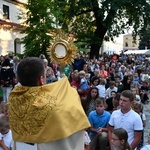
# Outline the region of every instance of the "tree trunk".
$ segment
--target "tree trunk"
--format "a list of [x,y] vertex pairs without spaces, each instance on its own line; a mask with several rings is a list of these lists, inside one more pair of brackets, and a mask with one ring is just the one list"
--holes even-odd
[[90,59],[96,58],[97,60],[99,57],[99,53],[101,45],[99,44],[92,44],[91,46],[90,55]]
[[90,57],[90,59],[96,58],[97,60],[99,58],[99,54],[102,54],[103,52],[103,51],[102,49],[100,53],[100,49],[102,45],[104,37],[107,31],[107,29],[102,27],[102,26],[98,21],[97,25],[98,23],[97,28],[95,32],[95,35],[96,39],[99,39],[99,41],[95,42],[95,40],[93,44],[91,44]]

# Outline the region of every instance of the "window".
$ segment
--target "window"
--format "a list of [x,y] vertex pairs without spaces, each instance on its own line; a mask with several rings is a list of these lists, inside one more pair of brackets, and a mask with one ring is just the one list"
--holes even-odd
[[125,46],[128,47],[128,43],[126,41]]
[[9,6],[5,5],[3,5],[3,15],[4,19],[9,19]]
[[14,49],[15,55],[16,53],[19,54],[21,53],[21,45],[19,37],[18,39],[17,37],[14,41]]

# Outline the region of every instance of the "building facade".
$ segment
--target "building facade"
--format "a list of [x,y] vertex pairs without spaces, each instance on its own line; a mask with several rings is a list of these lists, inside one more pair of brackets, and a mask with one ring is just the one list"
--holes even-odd
[[110,55],[115,53],[116,54],[120,54],[123,48],[123,44],[118,42],[114,42],[110,41],[111,42],[105,42],[104,40],[102,47],[104,53],[105,51],[105,53]]
[[21,12],[25,12],[26,11],[23,5],[23,3],[27,3],[27,0],[0,0],[0,55],[5,55],[9,53],[10,52],[17,53],[21,53],[24,51],[24,47],[23,46],[20,42],[21,40],[24,36],[23,34],[20,34],[20,32],[24,27],[24,26],[20,24],[24,21],[23,20],[19,20],[18,17],[18,16]]
[[137,35],[135,40],[134,41],[132,34],[127,34],[123,36],[123,51],[130,50],[138,50],[139,49],[138,46],[139,48],[139,43],[140,37],[138,36]]
[[[20,43],[21,39],[26,35],[20,33],[20,32],[24,27],[22,24],[23,20],[18,19],[18,15],[22,12],[25,12],[26,10],[23,5],[25,2],[26,4],[28,0],[0,0],[0,55],[5,55],[9,53],[9,52],[18,53],[23,53],[24,49],[24,45]],[[103,53],[104,52],[108,53],[106,54],[111,54],[115,53],[119,54],[122,50],[123,48],[122,43],[114,42],[105,42],[104,40],[102,47],[100,51]]]

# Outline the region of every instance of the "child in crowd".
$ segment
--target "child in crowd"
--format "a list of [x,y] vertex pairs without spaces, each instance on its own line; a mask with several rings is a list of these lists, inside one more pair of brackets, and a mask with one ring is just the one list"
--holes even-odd
[[135,96],[134,103],[136,103],[140,104],[141,102],[140,95],[139,95],[137,87],[131,87],[130,89],[134,94]]
[[114,101],[113,104],[113,111],[119,109],[120,108],[119,103],[120,98],[121,94],[122,93],[116,93],[116,95],[113,100]]
[[8,115],[8,103],[3,101],[3,102],[0,103],[0,116]]
[[8,116],[1,116],[0,119],[0,150],[12,150],[13,141],[12,138],[12,134],[10,129],[9,124]]
[[54,82],[56,79],[54,73],[54,72],[51,67],[49,67],[46,72],[46,82],[47,84],[50,83]]
[[116,76],[115,79],[116,87],[118,88],[117,92],[120,93],[124,90],[123,84],[122,84],[121,80],[122,80],[120,76]]
[[90,73],[86,73],[85,76],[85,77],[87,81],[88,85],[90,85]]
[[112,113],[112,110],[113,112],[115,105],[114,107],[115,100],[114,99],[116,95],[116,92],[114,91],[111,92],[111,97],[107,98],[106,101],[106,110],[111,113]]
[[141,117],[143,123],[143,127],[147,126],[146,125],[146,117],[144,113],[143,112],[143,105],[141,104],[135,103],[134,106],[135,113],[136,111]]
[[86,75],[84,71],[83,70],[79,72],[80,84],[79,90],[80,89],[84,91],[86,91],[87,90],[89,86],[88,87],[88,83],[85,77]]
[[138,73],[136,72],[135,74],[134,72],[133,81],[137,86],[139,86],[140,80]]
[[108,145],[107,131],[108,133],[107,125],[110,119],[110,113],[106,111],[105,110],[105,99],[103,98],[97,98],[95,101],[95,108],[97,109],[91,112],[90,113],[88,117],[89,119],[89,123],[90,121],[91,127],[89,129],[90,132],[89,133],[91,139],[90,148],[92,150],[97,148],[98,146],[100,150],[104,150],[107,149]]
[[111,139],[112,144],[114,147],[114,149],[112,150],[131,150],[131,149],[127,140],[128,140],[128,135],[125,129],[121,128],[116,128],[118,129],[114,129],[112,133],[112,141]]
[[122,94],[118,93],[117,93],[113,91],[112,91],[112,97],[111,97],[107,99],[106,100],[106,109],[105,110],[109,111],[111,113],[115,110],[119,109],[120,108],[119,104],[120,96]]
[[142,103],[145,104],[149,102],[148,91],[149,91],[148,82],[149,81],[144,81],[143,80],[142,85],[140,89],[140,95]]
[[100,79],[100,81],[99,85],[95,86],[98,88],[99,92],[99,97],[101,97],[105,98],[106,92],[105,84],[105,80],[104,79]]
[[[142,104],[136,103],[135,102],[134,107],[135,112],[137,112],[140,116],[142,120],[143,124],[143,127],[147,126],[146,125],[146,117],[144,113],[143,112],[143,108]],[[141,141],[137,147],[137,150],[140,150],[143,145],[144,137],[144,129],[142,133]]]
[[109,88],[107,88],[106,93],[106,98],[112,97],[111,96],[111,92],[113,91],[117,92],[118,90],[117,86],[116,88],[115,86],[115,82],[114,81],[110,81],[109,84]]
[[145,69],[141,72],[140,77],[141,81],[143,82],[149,79],[149,75],[146,69]]

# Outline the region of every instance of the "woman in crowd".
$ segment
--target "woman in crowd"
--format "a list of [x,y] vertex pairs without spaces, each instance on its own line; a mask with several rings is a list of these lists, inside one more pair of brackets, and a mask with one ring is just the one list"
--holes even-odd
[[87,114],[87,117],[88,115],[91,111],[95,110],[95,100],[99,97],[98,88],[96,87],[91,87],[89,90],[89,91],[85,100],[82,100],[82,104],[86,114]]

